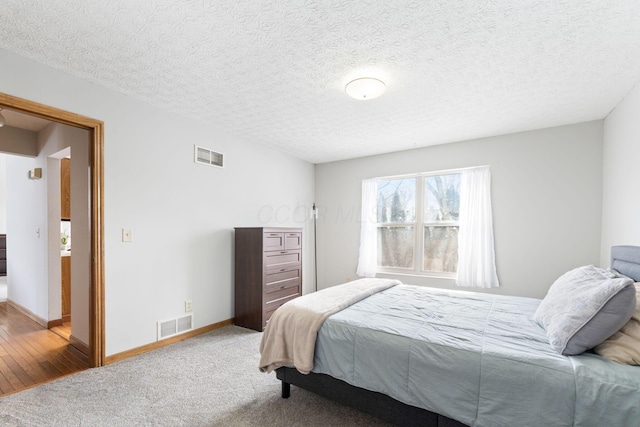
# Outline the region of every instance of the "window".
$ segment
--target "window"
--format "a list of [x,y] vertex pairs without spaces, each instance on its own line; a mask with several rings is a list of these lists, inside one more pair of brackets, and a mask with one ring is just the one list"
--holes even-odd
[[396,272],[412,274],[428,274],[452,276],[456,273],[458,261],[458,241],[461,174],[457,172],[441,174],[425,174],[375,180],[376,188],[377,270],[383,272]]
[[478,166],[455,171],[418,174],[408,176],[366,179],[362,183],[361,232],[358,265],[356,274],[361,277],[375,277],[378,272],[454,277],[457,286],[489,288],[499,287],[495,259],[491,197],[491,174],[489,166]]

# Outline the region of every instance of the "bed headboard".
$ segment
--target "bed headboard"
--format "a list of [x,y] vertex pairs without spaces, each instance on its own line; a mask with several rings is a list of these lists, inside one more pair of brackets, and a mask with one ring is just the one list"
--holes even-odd
[[640,246],[613,246],[611,249],[611,268],[628,277],[632,278],[635,282],[640,282]]

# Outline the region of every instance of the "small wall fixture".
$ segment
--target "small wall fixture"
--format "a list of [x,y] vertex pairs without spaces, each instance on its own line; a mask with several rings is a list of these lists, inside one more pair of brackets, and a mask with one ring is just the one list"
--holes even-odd
[[375,78],[366,77],[356,79],[348,83],[345,88],[345,92],[351,97],[358,100],[368,100],[376,98],[383,94],[386,87],[385,83],[380,80]]
[[35,168],[31,170],[29,170],[29,179],[35,180],[43,178],[42,177],[42,168]]

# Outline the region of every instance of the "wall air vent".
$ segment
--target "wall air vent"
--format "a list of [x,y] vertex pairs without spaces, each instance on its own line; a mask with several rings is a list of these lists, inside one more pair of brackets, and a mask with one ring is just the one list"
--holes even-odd
[[223,167],[223,154],[198,146],[194,146],[194,159],[196,163],[219,167]]
[[193,314],[189,314],[180,317],[157,322],[158,332],[157,339],[158,341],[173,336],[180,334],[193,329]]

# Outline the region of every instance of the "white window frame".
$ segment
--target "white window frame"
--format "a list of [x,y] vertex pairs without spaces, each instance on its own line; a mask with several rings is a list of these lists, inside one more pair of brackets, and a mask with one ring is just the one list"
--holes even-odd
[[414,227],[414,232],[413,247],[414,251],[413,268],[393,267],[383,266],[377,265],[377,272],[385,274],[410,275],[429,277],[434,277],[455,279],[457,272],[443,272],[423,270],[424,260],[424,231],[426,227],[435,226],[459,226],[459,221],[424,222],[425,215],[424,208],[425,177],[440,176],[455,174],[461,174],[464,169],[452,169],[432,172],[381,177],[374,178],[376,185],[381,181],[385,181],[411,178],[416,179],[415,222],[406,222],[402,223],[396,222],[376,223],[376,237],[377,235],[377,229],[383,227]]

